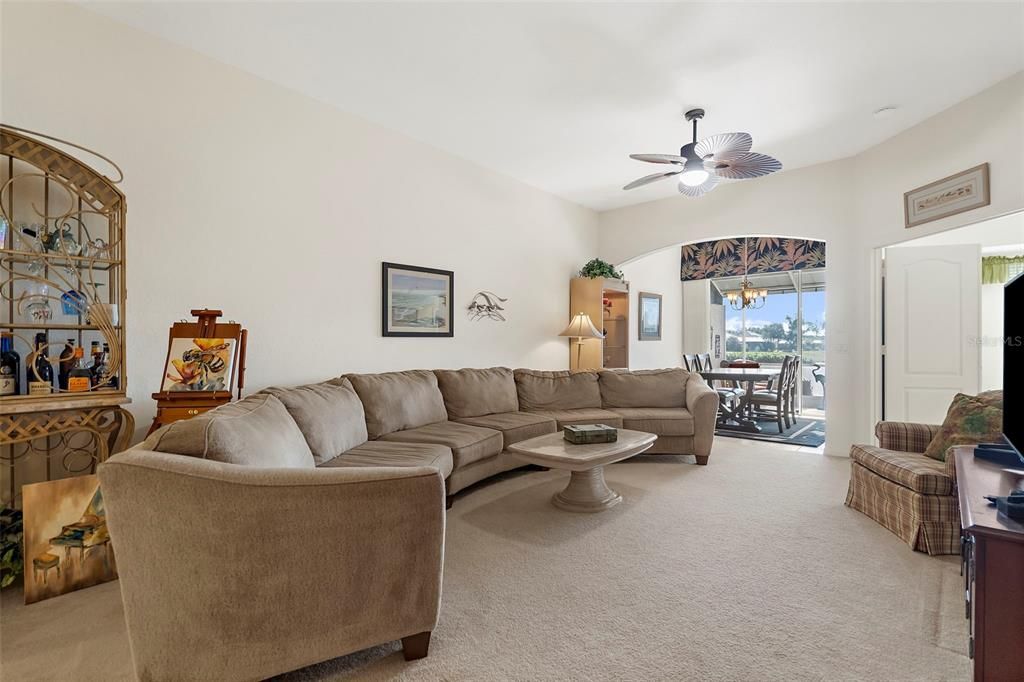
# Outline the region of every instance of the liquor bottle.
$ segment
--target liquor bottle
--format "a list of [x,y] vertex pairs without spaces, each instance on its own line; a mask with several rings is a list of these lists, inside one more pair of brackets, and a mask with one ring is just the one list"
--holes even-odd
[[94,341],[91,348],[92,364],[90,368],[91,376],[91,382],[93,387],[99,386],[103,379],[103,375],[106,371],[106,362],[104,353],[100,350],[100,346],[99,342]]
[[35,335],[35,359],[32,368],[27,368],[26,375],[29,395],[37,395],[41,396],[48,395],[53,391],[54,383],[54,374],[52,365],[47,356],[47,347],[48,339],[45,332],[40,332]]
[[13,348],[13,334],[9,332],[0,332],[0,396],[18,395],[20,391],[20,356]]
[[[110,348],[108,343],[104,343],[102,356],[103,358],[103,373],[109,371],[110,357]],[[118,379],[116,375],[111,375],[108,380],[106,386],[111,389],[116,390],[118,387]]]
[[96,386],[98,382],[99,377],[97,373],[99,371],[101,362],[100,353],[101,355],[100,344],[98,341],[92,341],[91,344],[90,351],[91,365],[89,366],[90,374],[90,381],[92,386]]
[[74,350],[74,365],[69,374],[68,385],[69,392],[82,392],[89,391],[91,387],[91,373],[89,369],[84,366],[84,349],[77,345]]
[[58,385],[61,390],[68,391],[68,380],[71,369],[74,367],[74,357],[75,339],[69,338],[66,342],[59,358]]

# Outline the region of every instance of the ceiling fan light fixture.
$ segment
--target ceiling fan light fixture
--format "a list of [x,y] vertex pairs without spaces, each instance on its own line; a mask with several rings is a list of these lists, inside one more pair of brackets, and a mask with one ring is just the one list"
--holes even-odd
[[623,188],[627,190],[678,175],[679,192],[690,198],[699,197],[714,189],[721,180],[742,180],[759,177],[782,170],[782,164],[772,157],[750,151],[753,141],[748,133],[737,132],[717,134],[699,141],[697,135],[697,124],[705,115],[703,108],[686,111],[684,118],[693,125],[693,141],[683,145],[678,155],[654,154],[631,154],[630,158],[651,163],[669,164],[675,167],[674,171],[649,175],[635,180]]
[[685,170],[680,176],[680,182],[685,185],[691,187],[696,187],[701,185],[709,178],[709,172],[701,168],[699,169]]

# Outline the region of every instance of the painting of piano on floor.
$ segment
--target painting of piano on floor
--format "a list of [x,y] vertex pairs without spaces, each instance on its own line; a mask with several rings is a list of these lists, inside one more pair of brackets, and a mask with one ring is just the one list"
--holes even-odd
[[97,475],[88,475],[22,486],[25,547],[24,582],[26,604],[49,598],[118,578],[107,525],[102,495]]

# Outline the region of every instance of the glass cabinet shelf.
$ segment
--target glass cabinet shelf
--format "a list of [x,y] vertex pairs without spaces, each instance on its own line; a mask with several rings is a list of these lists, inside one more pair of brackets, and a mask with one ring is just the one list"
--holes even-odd
[[13,263],[28,264],[37,261],[45,261],[46,265],[56,267],[73,267],[77,269],[84,270],[91,268],[98,271],[104,271],[120,266],[120,261],[104,258],[85,256],[74,256],[53,252],[38,252],[5,248],[0,250],[0,259]]

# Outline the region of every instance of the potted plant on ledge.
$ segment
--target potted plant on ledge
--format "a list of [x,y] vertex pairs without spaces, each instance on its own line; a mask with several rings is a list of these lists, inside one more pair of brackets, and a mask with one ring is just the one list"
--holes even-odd
[[579,271],[579,277],[594,279],[599,278],[610,280],[609,284],[618,285],[608,288],[615,288],[624,287],[625,283],[622,272],[615,269],[613,265],[599,258],[594,258],[586,263]]

